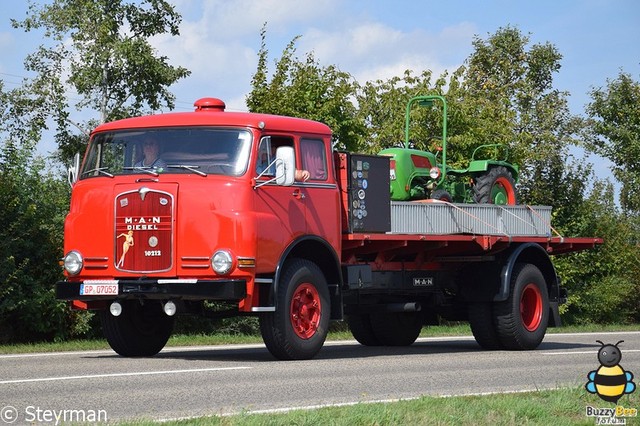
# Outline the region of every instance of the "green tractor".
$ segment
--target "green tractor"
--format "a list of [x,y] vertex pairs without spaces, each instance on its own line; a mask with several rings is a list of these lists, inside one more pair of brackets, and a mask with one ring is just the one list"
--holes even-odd
[[[405,142],[403,148],[399,147],[384,149],[378,154],[391,157],[390,184],[391,199],[400,201],[426,199],[432,199],[456,203],[482,203],[515,205],[516,201],[515,185],[518,177],[518,166],[507,162],[508,150],[504,144],[494,144],[482,145],[475,149],[466,169],[452,169],[447,164],[447,106],[445,98],[441,96],[416,96],[409,101],[406,108],[405,127]],[[409,148],[409,127],[411,106],[416,103],[420,106],[432,106],[437,102],[442,103],[442,145],[436,154]],[[484,153],[490,158],[476,159],[478,153]]]

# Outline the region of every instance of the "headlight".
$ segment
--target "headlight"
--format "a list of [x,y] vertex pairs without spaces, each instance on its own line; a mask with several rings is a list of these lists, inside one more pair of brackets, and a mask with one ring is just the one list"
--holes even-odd
[[79,252],[75,251],[70,251],[64,258],[64,268],[66,272],[70,275],[77,275],[81,270],[83,266],[83,260],[82,256]]
[[434,180],[439,178],[441,173],[439,168],[435,167],[432,167],[429,172],[429,176]]
[[212,269],[217,273],[221,275],[226,274],[232,269],[233,263],[233,258],[229,251],[225,250],[220,250],[215,252],[211,259]]

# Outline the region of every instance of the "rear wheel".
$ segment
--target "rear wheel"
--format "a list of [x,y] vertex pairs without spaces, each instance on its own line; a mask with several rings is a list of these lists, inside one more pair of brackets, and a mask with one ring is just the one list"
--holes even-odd
[[424,322],[422,315],[418,312],[393,312],[391,313],[379,313],[371,315],[371,324],[374,334],[381,345],[388,346],[408,346],[414,343],[421,331]]
[[370,314],[354,314],[347,316],[347,322],[354,337],[360,344],[367,346],[378,346],[381,344],[377,337],[371,324],[371,318]]
[[491,302],[471,303],[468,308],[468,318],[473,335],[477,343],[483,348],[489,350],[501,349],[502,345],[494,323],[493,311]]
[[510,284],[510,294],[508,300],[494,304],[494,309],[496,329],[502,344],[506,349],[522,350],[535,349],[542,341],[546,332],[549,318],[549,303],[547,287],[544,277],[538,268],[532,264],[519,263],[515,265]]
[[330,306],[328,287],[322,272],[316,264],[304,259],[293,259],[286,263],[277,290],[277,311],[262,314],[260,318],[260,327],[262,336],[266,346],[273,356],[281,360],[309,359],[316,355],[324,343],[328,330]]
[[487,203],[501,205],[513,205],[517,204],[515,186],[515,182],[511,173],[505,166],[498,166],[490,169],[484,174],[476,178],[473,187],[473,198],[476,203]]
[[121,302],[123,307],[121,315],[114,317],[108,310],[102,311],[100,317],[105,338],[113,350],[121,356],[130,357],[142,357],[155,355],[164,347],[172,332],[174,323],[174,317],[170,317],[163,313],[161,302],[152,301],[142,302],[130,300]]

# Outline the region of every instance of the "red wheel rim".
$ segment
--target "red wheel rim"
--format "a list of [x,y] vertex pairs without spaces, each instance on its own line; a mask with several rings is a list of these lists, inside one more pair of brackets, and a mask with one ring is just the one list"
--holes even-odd
[[510,205],[516,205],[515,189],[509,180],[505,177],[498,177],[495,182],[491,192],[491,201],[493,204]]
[[306,283],[302,283],[295,291],[292,298],[290,309],[290,318],[293,329],[297,336],[303,339],[309,339],[315,334],[319,324],[321,312],[321,303],[319,294],[316,288],[312,284]]
[[542,317],[543,312],[542,299],[541,293],[538,287],[535,284],[531,283],[524,288],[520,301],[520,311],[523,324],[526,330],[533,332],[539,327]]

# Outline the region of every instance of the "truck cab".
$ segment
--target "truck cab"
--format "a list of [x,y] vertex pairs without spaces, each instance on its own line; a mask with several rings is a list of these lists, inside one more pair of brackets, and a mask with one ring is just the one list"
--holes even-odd
[[[65,223],[64,263],[66,280],[57,284],[57,298],[71,300],[75,308],[100,310],[107,339],[116,352],[126,355],[152,355],[161,349],[170,335],[175,313],[203,313],[205,301],[222,301],[236,303],[238,312],[269,316],[276,310],[276,284],[281,273],[289,273],[291,260],[313,259],[317,263],[333,264],[327,285],[337,288],[339,273],[338,261],[341,241],[339,195],[331,153],[331,130],[323,124],[307,120],[261,114],[225,112],[225,104],[218,99],[204,98],[195,103],[196,111],[126,119],[101,125],[92,134],[84,160],[75,174],[70,210]],[[302,334],[312,335],[319,324],[300,324]],[[300,180],[287,179],[286,175],[294,176],[297,170]],[[309,303],[319,303],[319,296],[314,294]]]

